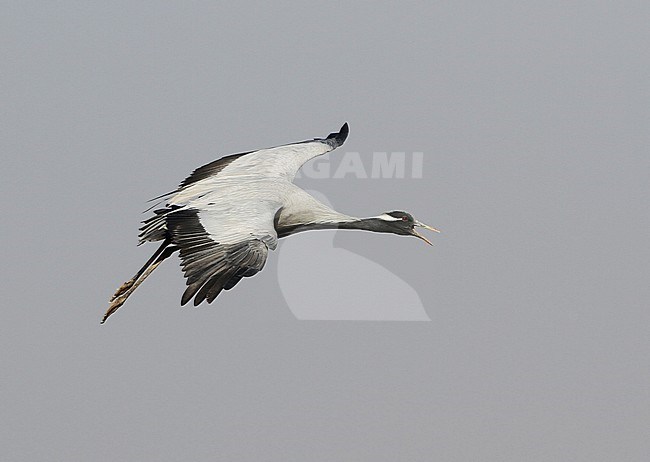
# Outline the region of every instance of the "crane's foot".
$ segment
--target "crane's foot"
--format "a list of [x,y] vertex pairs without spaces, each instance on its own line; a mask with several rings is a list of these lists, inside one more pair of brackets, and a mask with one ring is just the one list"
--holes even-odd
[[124,294],[132,287],[136,280],[135,278],[131,278],[130,280],[123,283],[116,291],[109,301],[110,302],[112,302],[122,295]]

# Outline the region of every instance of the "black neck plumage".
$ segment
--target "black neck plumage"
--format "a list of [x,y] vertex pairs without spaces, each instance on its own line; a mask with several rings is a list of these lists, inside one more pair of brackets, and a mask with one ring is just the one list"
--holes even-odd
[[364,218],[341,221],[316,222],[284,227],[275,227],[279,238],[282,238],[300,232],[314,230],[343,229],[348,230],[360,230],[376,232],[392,232],[385,220],[377,218]]

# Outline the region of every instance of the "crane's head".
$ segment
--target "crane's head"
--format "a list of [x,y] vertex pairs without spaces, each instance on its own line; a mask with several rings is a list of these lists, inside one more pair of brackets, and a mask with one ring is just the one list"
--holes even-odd
[[387,212],[376,218],[382,220],[383,231],[401,235],[412,235],[426,242],[427,244],[432,245],[430,241],[415,230],[419,227],[439,233],[440,231],[432,227],[415,220],[409,213],[401,211],[394,211],[390,212]]

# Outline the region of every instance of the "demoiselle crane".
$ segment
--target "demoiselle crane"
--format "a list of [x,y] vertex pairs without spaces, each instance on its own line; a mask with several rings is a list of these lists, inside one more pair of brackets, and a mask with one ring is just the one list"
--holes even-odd
[[306,230],[347,229],[415,236],[431,245],[430,241],[416,231],[416,227],[439,231],[414,219],[411,214],[401,211],[394,211],[367,218],[357,218],[340,213],[320,202],[292,182],[303,163],[340,147],[348,137],[349,129],[346,122],[337,133],[333,133],[323,139],[316,139],[265,149],[226,156],[198,168],[173,191],[155,199],[165,203],[164,207],[154,210],[153,215],[144,221],[139,233],[139,243],[162,241],[159,247],[141,269],[129,280],[117,289],[101,322],[103,324],[162,262],[178,250],[187,286],[181,298],[181,306],[193,299],[195,307],[205,301],[212,303],[222,290],[231,290],[243,277],[251,277],[263,269],[269,250],[276,250],[278,239]]

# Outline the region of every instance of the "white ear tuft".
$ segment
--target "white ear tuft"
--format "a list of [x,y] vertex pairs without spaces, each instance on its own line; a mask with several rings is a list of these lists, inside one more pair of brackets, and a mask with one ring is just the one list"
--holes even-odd
[[387,214],[382,214],[373,218],[376,218],[381,219],[387,221],[400,221],[401,219],[402,218],[397,218]]

